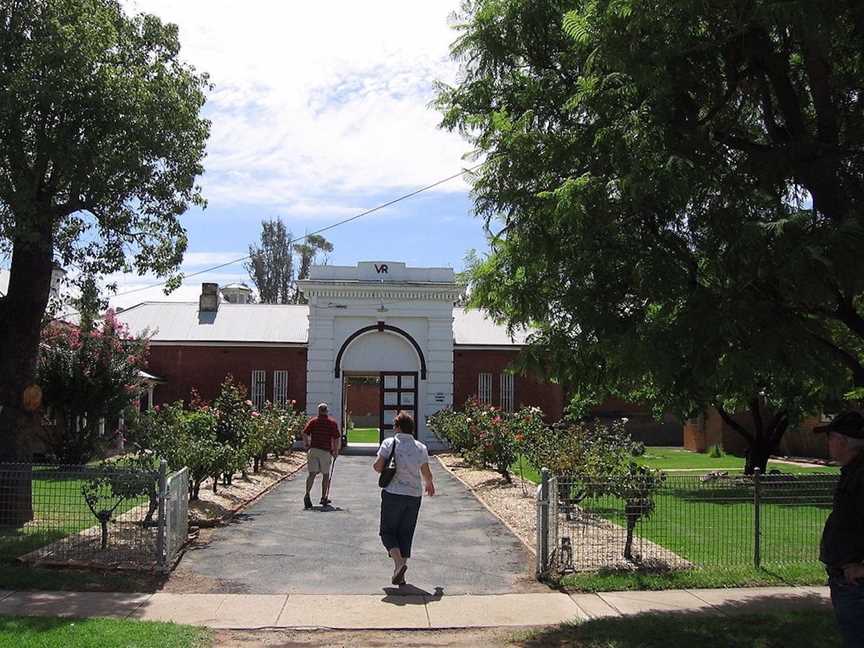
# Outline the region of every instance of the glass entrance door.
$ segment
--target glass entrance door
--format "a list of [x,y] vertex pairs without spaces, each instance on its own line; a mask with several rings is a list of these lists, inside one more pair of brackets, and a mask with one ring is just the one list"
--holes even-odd
[[417,420],[418,372],[381,372],[380,405],[380,443],[385,437],[393,435],[393,420],[400,410],[403,410]]

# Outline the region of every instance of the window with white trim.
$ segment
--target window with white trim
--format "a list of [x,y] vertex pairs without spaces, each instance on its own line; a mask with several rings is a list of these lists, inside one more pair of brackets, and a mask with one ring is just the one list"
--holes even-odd
[[262,370],[252,370],[251,393],[251,399],[255,408],[259,410],[263,408],[266,398],[266,371]]
[[273,374],[273,404],[279,406],[284,406],[288,400],[288,370],[275,370]]
[[478,392],[477,390],[478,399],[481,403],[490,404],[492,403],[492,373],[480,373],[478,376]]
[[515,378],[513,374],[505,373],[500,375],[500,410],[507,412],[514,412],[515,396]]

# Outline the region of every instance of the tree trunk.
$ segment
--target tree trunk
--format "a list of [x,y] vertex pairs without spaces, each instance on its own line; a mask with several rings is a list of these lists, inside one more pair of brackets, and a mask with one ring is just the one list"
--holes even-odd
[[745,458],[745,467],[744,471],[745,475],[753,475],[757,467],[763,475],[767,470],[767,464],[771,453],[763,446],[752,446],[746,451]]
[[100,517],[101,531],[101,550],[106,550],[108,541],[108,525],[109,519],[107,518]]
[[747,442],[748,448],[745,454],[745,467],[744,471],[746,475],[753,475],[757,466],[763,474],[767,471],[767,464],[771,454],[775,452],[787,429],[789,422],[788,415],[782,411],[775,414],[767,424],[763,420],[760,401],[758,396],[751,401],[750,412],[753,423],[753,433],[747,430],[719,405],[714,405],[725,423],[743,437]]
[[767,472],[767,464],[772,454],[776,451],[783,436],[788,428],[788,417],[785,412],[779,412],[766,424],[763,419],[758,404],[755,408],[751,407],[751,415],[754,422],[754,434],[745,456],[745,475],[753,475],[757,467],[763,475]]
[[[29,462],[32,458],[33,429],[39,423],[34,413],[24,411],[22,399],[25,388],[34,384],[42,321],[48,303],[53,262],[53,243],[50,225],[36,235],[36,240],[28,242],[17,240],[13,243],[9,285],[6,296],[0,299],[0,462]],[[31,480],[0,478],[0,492],[7,503],[0,512],[0,524],[19,525],[32,519]]]
[[637,519],[631,516],[627,516],[627,533],[623,556],[626,560],[631,561],[633,560],[632,553],[632,546]]

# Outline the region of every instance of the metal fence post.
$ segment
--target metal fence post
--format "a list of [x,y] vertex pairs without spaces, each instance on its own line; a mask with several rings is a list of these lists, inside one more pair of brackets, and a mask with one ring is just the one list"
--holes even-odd
[[757,467],[754,471],[754,567],[758,570],[761,566],[761,474],[761,470]]
[[160,569],[166,569],[168,564],[168,553],[166,549],[167,527],[167,518],[166,514],[167,506],[167,461],[162,460],[159,467],[158,502],[158,510],[157,553],[157,563]]
[[540,559],[540,575],[542,575],[548,570],[549,562],[549,521],[550,483],[549,472],[547,468],[541,468],[540,516],[538,532],[539,538],[538,554]]

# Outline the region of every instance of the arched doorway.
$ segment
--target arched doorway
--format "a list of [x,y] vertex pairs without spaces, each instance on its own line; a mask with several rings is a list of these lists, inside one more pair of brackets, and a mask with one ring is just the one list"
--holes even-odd
[[[343,426],[348,435],[349,445],[357,446],[378,444],[387,436],[392,435],[392,422],[399,410],[405,410],[417,420],[420,414],[419,410],[421,383],[426,373],[425,359],[419,346],[407,333],[395,327],[387,327],[380,324],[360,329],[347,338],[337,354],[335,372],[336,377],[341,379],[341,409]],[[377,391],[377,410],[374,422],[369,417],[369,388],[371,384]],[[364,426],[355,433],[348,427],[361,421]],[[370,429],[377,428],[377,438],[370,434]]]

